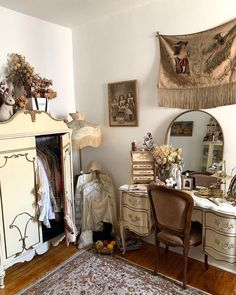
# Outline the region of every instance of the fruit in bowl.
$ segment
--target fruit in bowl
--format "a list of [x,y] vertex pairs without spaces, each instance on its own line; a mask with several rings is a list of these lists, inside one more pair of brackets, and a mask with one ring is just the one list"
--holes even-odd
[[98,252],[104,254],[112,254],[114,252],[114,248],[116,244],[116,241],[115,240],[109,241],[110,240],[105,240],[103,241],[99,240],[95,242],[95,247]]

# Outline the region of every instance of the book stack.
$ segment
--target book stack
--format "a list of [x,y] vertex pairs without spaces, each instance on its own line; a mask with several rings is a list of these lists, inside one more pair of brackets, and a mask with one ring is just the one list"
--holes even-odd
[[143,193],[141,194],[146,193],[147,193],[147,185],[145,184],[131,184],[133,185],[129,185],[129,192],[138,193]]

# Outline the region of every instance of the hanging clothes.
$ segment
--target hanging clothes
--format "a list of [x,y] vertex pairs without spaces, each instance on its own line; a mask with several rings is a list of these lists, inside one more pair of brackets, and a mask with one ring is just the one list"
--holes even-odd
[[78,232],[82,231],[81,230],[82,222],[82,206],[83,194],[84,186],[96,178],[96,176],[95,172],[93,172],[86,174],[82,174],[78,177],[75,189],[75,194],[74,198],[75,202],[75,224]]
[[[79,176],[77,183],[75,196],[78,204],[79,203],[78,199],[80,198],[80,210],[81,215],[78,217],[76,213],[76,222],[77,224],[81,223],[82,231],[88,230],[92,230],[97,231],[102,230],[102,225],[101,221],[105,221],[111,223],[113,226],[113,231],[115,231],[117,227],[117,202],[112,180],[110,176],[106,174],[96,171],[86,175],[84,178],[83,175]],[[82,182],[85,181],[85,183]]]
[[51,201],[51,194],[49,182],[46,171],[41,159],[38,156],[38,161],[37,182],[38,187],[37,192],[38,200],[37,204],[39,207],[39,220],[42,221],[45,226],[49,228],[51,227],[50,224],[49,220],[51,219],[55,219],[55,214],[53,211],[53,207]]

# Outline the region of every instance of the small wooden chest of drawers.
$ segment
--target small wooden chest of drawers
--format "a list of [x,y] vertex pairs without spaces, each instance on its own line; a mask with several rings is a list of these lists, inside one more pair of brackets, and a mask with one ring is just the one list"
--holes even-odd
[[123,248],[125,253],[125,228],[141,236],[146,236],[151,233],[152,223],[150,204],[149,199],[147,193],[133,193],[128,191],[130,190],[120,187],[120,214],[119,218],[120,222],[120,231]]
[[134,183],[150,183],[150,182],[155,180],[155,169],[154,160],[151,153],[148,151],[132,151],[131,154],[131,182]]

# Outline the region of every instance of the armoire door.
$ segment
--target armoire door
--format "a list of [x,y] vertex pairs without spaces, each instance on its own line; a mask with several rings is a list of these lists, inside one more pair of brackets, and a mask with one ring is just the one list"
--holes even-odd
[[76,232],[74,213],[74,207],[73,184],[72,167],[71,148],[70,133],[66,133],[66,134],[61,135],[61,151],[62,159],[61,161],[62,165],[63,187],[63,196],[64,210],[65,218],[64,216],[65,223],[65,227],[66,243],[68,244],[71,242],[75,242],[76,238]]
[[35,137],[27,137],[25,138],[17,138],[0,140],[0,210],[2,221],[0,225],[1,241],[5,259],[13,258],[36,246],[41,240],[39,224],[36,217],[36,167],[37,165],[36,160]]

